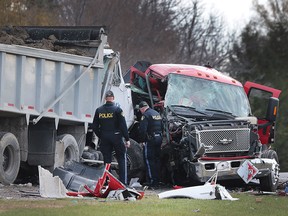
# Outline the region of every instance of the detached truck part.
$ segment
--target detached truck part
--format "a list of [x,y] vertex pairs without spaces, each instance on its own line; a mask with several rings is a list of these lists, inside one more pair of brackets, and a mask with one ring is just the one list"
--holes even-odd
[[[250,82],[245,83],[244,87],[240,82],[208,66],[183,65],[179,64],[156,64],[152,65],[148,62],[140,61],[130,68],[129,72],[130,78],[130,84],[134,105],[138,104],[141,100],[145,100],[162,114],[164,125],[164,141],[162,149],[162,180],[166,182],[168,178],[171,184],[185,184],[204,183],[218,171],[218,180],[228,180],[241,179],[237,171],[245,161],[251,162],[259,171],[255,177],[260,180],[261,189],[267,191],[276,191],[279,179],[279,163],[277,153],[271,148],[275,140],[276,117],[278,110],[280,90]],[[254,106],[252,115],[250,104]],[[264,108],[263,113],[259,111]],[[137,141],[137,132],[135,137]]]
[[[119,87],[123,79],[115,83],[115,79],[109,73],[122,73],[119,64],[119,57],[111,50],[106,48],[107,37],[103,27],[31,27],[23,26],[16,29],[26,34],[20,45],[0,44],[0,182],[4,184],[13,183],[17,177],[20,168],[20,164],[24,163],[33,166],[40,165],[47,168],[53,169],[58,166],[62,166],[66,161],[79,160],[85,145],[88,126],[93,120],[95,109],[103,103],[102,95],[104,91],[114,85],[114,89]],[[3,28],[8,34],[15,29]],[[81,53],[82,55],[69,54],[67,51],[71,53]],[[54,51],[57,47],[58,52]]]

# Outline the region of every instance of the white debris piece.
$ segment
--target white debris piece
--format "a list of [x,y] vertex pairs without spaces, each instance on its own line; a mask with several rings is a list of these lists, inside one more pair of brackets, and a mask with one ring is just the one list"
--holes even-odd
[[250,182],[259,171],[249,160],[245,160],[245,162],[241,165],[237,171],[237,173],[243,180],[246,184]]
[[50,198],[62,198],[69,197],[66,195],[67,191],[61,179],[57,176],[53,176],[49,171],[45,169],[40,166],[38,166],[39,176],[39,190],[41,197]]
[[107,197],[108,199],[119,200],[136,201],[136,197],[131,194],[127,189],[120,189],[118,190],[114,190],[110,191]]
[[226,189],[222,186],[218,184],[204,184],[206,185],[190,187],[172,190],[160,193],[158,195],[160,199],[169,198],[184,198],[201,199],[214,200],[212,199],[229,200],[238,200],[237,198],[233,198]]
[[229,200],[233,201],[234,200],[238,200],[238,198],[233,198],[226,189],[222,186],[218,184],[216,184],[217,178],[217,173],[216,173],[203,185],[177,189],[172,190],[164,192],[158,194],[159,199],[170,198],[183,198],[202,199],[206,199],[211,200],[215,199],[224,200]]
[[138,182],[139,180],[139,178],[131,178],[129,185],[129,187],[134,188],[142,188],[142,185]]

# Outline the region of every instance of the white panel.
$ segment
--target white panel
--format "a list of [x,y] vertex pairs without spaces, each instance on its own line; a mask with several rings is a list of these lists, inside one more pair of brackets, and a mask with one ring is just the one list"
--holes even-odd
[[3,78],[5,81],[6,82],[3,82],[4,87],[3,85],[4,94],[2,95],[3,97],[3,103],[5,103],[6,105],[10,104],[8,105],[16,104],[16,56],[14,55],[8,55],[7,53],[6,58],[6,63],[4,67],[4,71]]
[[[70,91],[66,93],[66,94],[61,100],[62,105],[63,109],[63,115],[69,118],[70,116],[71,118],[73,114],[74,116],[74,86]],[[76,71],[74,66],[73,65],[65,64],[63,74],[64,72],[63,81],[63,85],[60,87],[62,87],[61,92],[66,90],[69,86],[71,86],[76,78]],[[72,115],[68,114],[71,113],[72,113]]]
[[24,79],[23,88],[24,94],[22,94],[24,98],[22,106],[33,106],[35,109],[36,104],[35,102],[36,96],[35,98],[36,86],[36,82],[35,59],[33,58],[27,58],[26,61],[24,75],[23,81]]
[[[55,80],[56,74],[55,70],[56,67],[55,62],[49,61],[45,61],[44,69],[43,82],[44,87],[43,90],[44,104],[44,109],[48,107],[56,98],[56,84]],[[54,107],[51,108],[54,110]]]
[[80,81],[80,87],[79,85],[80,91],[79,90],[80,99],[79,97],[80,102],[79,105],[80,113],[82,114],[82,118],[91,118],[91,122],[94,112],[92,102],[93,104],[93,97],[92,99],[93,93],[93,81],[95,78],[95,76],[91,76],[91,74],[95,73],[95,68],[94,70],[90,69],[90,71],[84,75]]

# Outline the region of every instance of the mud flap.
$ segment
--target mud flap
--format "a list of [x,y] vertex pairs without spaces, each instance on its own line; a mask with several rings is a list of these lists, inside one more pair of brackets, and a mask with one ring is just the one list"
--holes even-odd
[[105,168],[104,166],[98,167],[94,167],[79,163],[79,162],[74,161],[68,165],[64,167],[58,167],[54,169],[53,174],[55,176],[59,176],[63,183],[67,189],[67,190],[72,191],[79,192],[84,185],[89,185],[87,186],[92,187],[96,185],[98,180],[103,174]]

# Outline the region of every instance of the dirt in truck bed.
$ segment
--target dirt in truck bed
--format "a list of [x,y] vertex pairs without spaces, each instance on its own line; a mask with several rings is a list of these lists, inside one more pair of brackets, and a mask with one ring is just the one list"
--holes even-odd
[[57,52],[61,52],[76,55],[94,57],[92,56],[81,47],[77,48],[78,47],[69,48],[62,46],[58,44],[54,44],[59,40],[53,34],[48,37],[49,38],[44,38],[40,40],[35,41],[31,40],[29,35],[25,29],[21,27],[7,26],[3,27],[0,27],[0,43],[10,45],[18,45],[25,46],[42,49],[49,50]]

